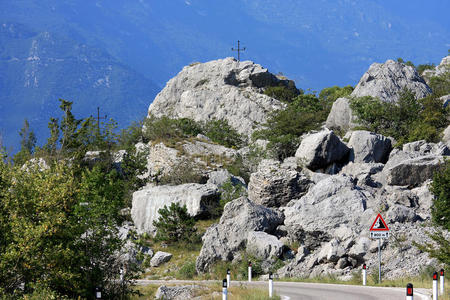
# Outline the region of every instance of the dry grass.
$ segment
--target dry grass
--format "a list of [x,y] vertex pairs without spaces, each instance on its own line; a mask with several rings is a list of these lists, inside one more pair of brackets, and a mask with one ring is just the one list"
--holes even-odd
[[[241,286],[230,287],[228,290],[229,299],[244,300],[278,300],[281,298],[275,294],[273,298],[269,298],[267,289],[263,288],[253,287],[249,287],[241,285]],[[222,300],[222,288],[221,284],[217,283],[218,284],[203,284],[201,288],[195,291],[195,296],[201,296],[202,300]],[[130,299],[135,300],[154,299],[154,298],[159,285],[147,285],[145,286],[140,286],[136,288],[141,294],[134,296]]]

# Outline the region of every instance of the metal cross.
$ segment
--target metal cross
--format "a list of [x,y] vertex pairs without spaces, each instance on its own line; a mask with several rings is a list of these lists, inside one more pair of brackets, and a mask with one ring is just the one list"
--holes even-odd
[[[103,116],[105,117],[100,117],[100,109],[101,108],[97,107],[97,126],[98,132],[100,132],[100,128],[99,123],[101,119],[105,119],[105,120],[107,119],[107,115]],[[91,116],[92,118],[92,115]]]
[[240,42],[238,39],[237,43],[238,41],[238,45],[237,49],[233,48],[230,49],[233,51],[237,51],[238,55],[238,61],[240,61],[240,53],[241,51],[245,51],[246,49],[245,47],[241,48],[240,47]]

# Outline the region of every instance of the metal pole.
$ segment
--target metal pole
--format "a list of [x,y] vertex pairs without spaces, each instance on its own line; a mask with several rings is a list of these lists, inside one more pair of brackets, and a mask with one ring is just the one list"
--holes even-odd
[[271,271],[269,274],[269,297],[272,298],[273,296],[273,275]]
[[443,295],[444,295],[444,290],[445,292],[444,285],[444,269],[441,269],[440,272],[440,294]]
[[227,300],[227,280],[225,279],[223,279],[223,287],[222,300]]
[[434,272],[433,275],[433,283],[432,288],[433,298],[431,299],[435,300],[438,300],[438,285],[437,276],[438,278],[437,272]]
[[378,276],[379,274],[378,278],[379,276],[378,281],[379,279],[378,283],[381,283],[381,239],[379,239],[378,248],[379,264],[379,273]]
[[363,286],[367,285],[366,284],[367,275],[366,264],[363,264],[363,268],[362,272],[363,278]]
[[413,284],[409,283],[408,282],[406,289],[407,287],[406,292],[406,300],[413,300]]

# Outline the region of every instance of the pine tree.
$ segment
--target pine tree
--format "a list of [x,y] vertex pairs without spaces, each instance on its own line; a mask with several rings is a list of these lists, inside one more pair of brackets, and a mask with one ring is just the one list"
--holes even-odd
[[157,239],[164,241],[170,242],[185,241],[191,241],[193,237],[195,237],[196,230],[195,225],[195,219],[188,214],[186,206],[182,206],[178,203],[171,203],[170,207],[165,206],[157,211],[160,215],[159,221],[154,221],[153,224],[157,229]]

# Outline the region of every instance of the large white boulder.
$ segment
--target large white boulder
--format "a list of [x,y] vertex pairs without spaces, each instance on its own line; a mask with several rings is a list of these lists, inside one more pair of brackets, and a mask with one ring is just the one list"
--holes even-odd
[[182,185],[172,186],[167,185],[163,186],[155,186],[149,185],[140,190],[133,193],[131,216],[134,223],[137,229],[138,233],[149,233],[154,234],[156,229],[153,225],[153,220],[158,220],[159,216],[158,210],[173,203],[178,203],[183,206],[186,205],[188,213],[192,216],[197,216],[208,213],[208,208],[218,204],[219,198],[219,192],[217,186],[210,184],[201,184],[191,183]]
[[299,159],[299,163],[304,165],[311,170],[315,170],[323,168],[335,162],[338,162],[346,158],[349,151],[349,148],[331,131],[327,129],[308,135],[302,140],[300,145],[295,154],[295,157]]
[[198,272],[205,272],[216,262],[220,260],[227,261],[232,261],[241,249],[245,248],[247,241],[248,233],[252,231],[261,231],[269,233],[273,233],[278,225],[282,224],[283,220],[283,216],[279,213],[269,208],[253,203],[245,197],[241,197],[226,204],[220,222],[208,228],[202,239],[203,245],[196,262],[196,268]]
[[286,80],[280,80],[266,69],[250,61],[238,61],[231,57],[204,63],[200,63],[184,67],[175,77],[168,81],[165,87],[156,97],[149,108],[148,115],[157,117],[166,116],[176,118],[189,118],[199,121],[206,121],[214,119],[224,119],[241,134],[249,135],[262,124],[266,121],[269,112],[282,108],[286,106],[279,101],[263,94],[262,89],[268,86],[290,83]]
[[310,182],[303,173],[299,172],[296,165],[281,164],[280,162],[273,160],[262,160],[258,167],[258,171],[251,174],[248,189],[248,198],[256,203],[271,207],[278,207],[287,204],[290,200],[298,198],[306,192],[310,184]]
[[367,131],[353,131],[347,146],[351,148],[350,152],[350,156],[349,160],[358,163],[364,162],[365,163],[384,163],[388,160],[389,154],[392,148],[391,140],[387,138],[382,135]]

